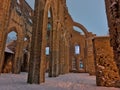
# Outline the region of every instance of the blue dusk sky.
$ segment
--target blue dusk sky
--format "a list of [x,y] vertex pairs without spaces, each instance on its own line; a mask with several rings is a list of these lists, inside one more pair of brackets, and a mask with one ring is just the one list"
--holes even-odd
[[[106,35],[108,34],[108,28],[107,21],[106,17],[105,8],[104,0],[67,0],[67,6],[70,14],[74,21],[79,23],[83,25],[89,32],[93,32],[95,34],[100,35],[98,36],[103,35],[101,36]],[[34,0],[26,0],[30,5],[33,9],[34,5]]]

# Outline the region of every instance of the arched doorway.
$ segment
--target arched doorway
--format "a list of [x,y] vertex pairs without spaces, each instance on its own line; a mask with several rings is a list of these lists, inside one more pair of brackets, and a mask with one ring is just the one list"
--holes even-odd
[[2,70],[2,73],[12,73],[13,71],[13,65],[16,51],[17,41],[17,33],[14,31],[12,31],[8,33],[7,36],[5,47],[4,54],[4,58]]
[[[12,41],[12,44],[9,44],[14,47],[15,47],[14,53],[15,51],[14,59],[13,63],[12,72],[13,73],[17,74],[21,72],[21,65],[22,55],[23,43],[24,39],[23,41],[24,34],[21,28],[22,27],[16,26],[15,28],[14,23],[11,27],[11,24],[9,28],[8,26],[8,29],[5,34],[5,39],[7,39],[7,37],[8,33],[13,32],[17,33],[16,34],[16,41],[15,39],[13,43]],[[13,34],[11,35],[14,36]],[[5,44],[4,43],[4,45],[5,45]],[[14,38],[15,38],[15,37],[14,37]]]

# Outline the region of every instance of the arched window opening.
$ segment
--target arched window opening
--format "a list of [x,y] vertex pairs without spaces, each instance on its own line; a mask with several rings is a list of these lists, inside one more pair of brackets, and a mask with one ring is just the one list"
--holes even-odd
[[75,47],[75,54],[80,54],[80,47],[81,46],[77,45]]
[[51,22],[52,24],[51,18],[52,20],[51,15],[51,13],[49,9],[48,12],[48,17],[47,30],[47,34],[46,38],[48,42],[50,38],[50,30],[52,29],[52,25]]
[[51,18],[51,13],[49,9],[48,14],[48,18]]
[[13,31],[9,33],[7,37],[6,43],[8,43],[14,40],[17,40],[17,33],[14,31]]
[[46,53],[45,51],[46,55],[48,55],[50,54],[50,48],[48,47],[46,47]]

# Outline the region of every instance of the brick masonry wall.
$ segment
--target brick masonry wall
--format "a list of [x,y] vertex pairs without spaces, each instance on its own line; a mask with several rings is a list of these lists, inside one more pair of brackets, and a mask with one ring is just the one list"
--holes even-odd
[[120,1],[118,0],[105,0],[106,12],[108,24],[110,37],[111,40],[110,41],[112,48],[113,46],[114,54],[114,58],[117,64],[117,66],[119,70],[119,76],[120,74]]
[[116,86],[116,82],[120,80],[118,70],[116,64],[114,60],[113,50],[111,46],[110,48],[110,41],[109,37],[96,37],[93,39],[94,49],[95,62],[96,70],[96,82],[98,86]]

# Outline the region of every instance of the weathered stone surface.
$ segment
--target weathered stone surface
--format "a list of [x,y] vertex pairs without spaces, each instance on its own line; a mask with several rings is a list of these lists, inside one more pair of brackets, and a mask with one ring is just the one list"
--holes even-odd
[[118,70],[116,64],[114,60],[113,50],[111,46],[110,48],[110,41],[109,37],[96,37],[93,39],[94,49],[95,60],[96,70],[96,84],[99,86],[106,86],[110,87],[111,86],[115,86],[117,81],[119,81],[120,79]]
[[[29,62],[28,83],[34,83],[38,84],[44,82],[45,80],[45,72],[47,67],[47,69],[50,77],[55,77],[61,75],[59,74],[64,74],[69,73],[69,70],[76,72],[89,72],[90,76],[95,74],[95,70],[92,39],[93,39],[95,35],[90,32],[87,31],[84,26],[78,23],[74,22],[68,12],[68,10],[66,6],[66,1],[64,0],[36,0],[35,7],[34,17],[32,18],[33,11],[29,6],[24,0],[20,0],[20,3],[14,2],[10,3],[9,0],[3,1],[5,0],[0,0],[0,12],[4,12],[0,14],[0,44],[0,58],[0,73],[3,65],[3,71],[3,72],[7,72],[20,73],[21,69],[21,65],[23,71],[27,71],[28,67],[27,67]],[[112,50],[109,46],[108,39],[95,38],[94,41],[95,54],[96,64],[96,73],[97,85],[104,86],[118,86],[119,88],[120,83],[119,79],[118,68],[120,71],[120,52],[120,39],[119,41],[120,36],[119,27],[120,29],[119,6],[119,1],[111,0],[111,2],[106,0],[106,5],[108,16],[108,22],[110,30],[111,46],[113,46],[114,56],[113,56]],[[7,61],[3,64],[4,60],[4,52],[6,38],[7,34],[12,31],[12,30],[17,32],[18,38],[16,47],[14,51],[15,51],[14,61],[9,60]],[[80,35],[77,31],[73,31],[73,26],[76,26],[81,29],[84,33],[84,35]],[[75,45],[80,45],[80,53],[79,55],[75,55]],[[45,55],[45,50],[46,46],[50,46],[50,55],[48,56]],[[50,18],[51,26],[52,26],[50,32],[47,31],[47,25],[49,21]],[[29,37],[29,41],[25,47],[24,46],[24,39],[26,36]],[[74,64],[74,71],[72,68],[72,63],[73,59],[75,61]],[[48,18],[48,11],[52,12],[51,13],[51,17]],[[83,67],[81,70],[80,65],[81,61],[83,63]],[[46,40],[46,37],[48,33],[49,39],[50,40]],[[32,30],[32,23],[34,23],[33,28],[33,33]],[[22,50],[25,49],[29,51],[25,52]],[[31,14],[26,16],[26,13]],[[115,57],[114,58],[116,62],[114,62],[113,57]],[[32,19],[34,19],[34,22],[32,22]]]
[[15,31],[17,34],[17,46],[14,47],[16,47],[15,51],[15,55],[13,60],[14,66],[11,68],[13,69],[12,72],[15,73],[20,73],[21,67],[21,61],[23,54],[23,49],[25,49],[23,44],[25,36],[27,39],[27,37],[31,37],[32,20],[31,20],[33,12],[32,8],[30,8],[30,7],[24,0],[20,0],[18,4],[17,0],[9,0],[3,1],[5,0],[0,0],[1,3],[0,8],[0,13],[1,11],[0,16],[0,43],[1,41],[0,48],[0,73],[1,71],[2,66],[3,68],[4,62],[4,52],[6,44],[7,35],[12,31]]
[[108,1],[110,0],[105,0],[106,10],[107,18],[108,20],[108,24],[110,36],[110,41],[112,48],[113,46],[114,54],[114,59],[116,63],[119,70],[119,75],[120,73],[120,6],[119,8],[120,4],[120,1],[118,0],[114,0]]
[[[46,30],[44,30],[42,29],[46,27],[42,26],[44,25],[43,22],[44,11],[45,5],[44,3],[39,3],[43,1],[41,0],[36,0],[35,3],[35,10],[33,22],[33,30],[34,30],[32,34],[32,40],[30,56],[29,68],[28,75],[28,83],[33,84],[31,83],[35,83],[37,84],[41,83],[45,81],[45,74],[44,76],[45,72],[45,48],[46,36],[45,38],[46,34]],[[40,9],[42,5],[43,8],[44,6],[44,8]],[[47,18],[47,15],[46,16]]]
[[86,68],[87,66],[87,71],[88,71],[90,75],[95,75],[95,67],[94,62],[95,64],[94,59],[93,46],[92,40],[95,36],[95,34],[92,34],[90,31],[87,38],[87,63]]

